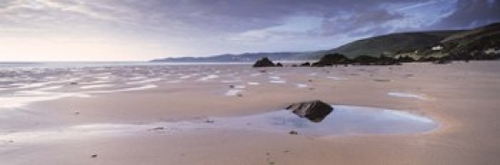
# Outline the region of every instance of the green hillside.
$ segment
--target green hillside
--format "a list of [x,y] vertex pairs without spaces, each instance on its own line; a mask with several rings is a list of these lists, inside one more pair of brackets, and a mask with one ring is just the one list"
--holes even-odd
[[479,28],[464,32],[455,34],[448,37],[443,40],[442,43],[445,49],[450,53],[461,53],[477,51],[483,51],[492,48],[500,48],[500,23],[495,23],[497,24],[493,24]]
[[361,55],[378,56],[382,55],[382,54],[391,56],[399,53],[404,52],[413,51],[420,48],[433,46],[438,44],[444,39],[449,36],[462,31],[434,31],[430,32],[421,32],[399,33],[392,34],[380,36],[359,40],[339,47],[335,49],[329,51],[343,54],[349,57],[356,57]]

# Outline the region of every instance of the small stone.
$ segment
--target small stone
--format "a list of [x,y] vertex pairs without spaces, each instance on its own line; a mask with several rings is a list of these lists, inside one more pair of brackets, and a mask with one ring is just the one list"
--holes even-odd
[[236,87],[233,85],[229,85],[229,89],[230,88],[232,89]]
[[298,132],[292,130],[292,131],[289,132],[290,135],[298,135]]
[[212,120],[206,120],[205,123],[214,123],[216,121]]
[[78,82],[71,82],[70,85],[78,85]]
[[374,79],[374,81],[379,82],[389,82],[392,80],[388,79]]
[[156,127],[152,129],[149,130],[154,131],[158,131],[166,129],[163,127]]
[[91,158],[97,158],[98,155],[96,154],[92,155],[91,154]]
[[75,115],[79,115],[81,113],[77,111],[74,112]]

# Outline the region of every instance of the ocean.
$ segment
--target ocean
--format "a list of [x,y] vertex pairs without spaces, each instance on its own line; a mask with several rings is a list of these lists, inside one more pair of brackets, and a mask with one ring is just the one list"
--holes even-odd
[[201,63],[172,63],[158,62],[136,61],[128,61],[126,62],[0,62],[0,69],[5,68],[72,68],[95,67],[102,67],[125,66],[147,66],[170,65],[248,65],[252,63],[233,63],[223,62],[217,63],[219,62]]

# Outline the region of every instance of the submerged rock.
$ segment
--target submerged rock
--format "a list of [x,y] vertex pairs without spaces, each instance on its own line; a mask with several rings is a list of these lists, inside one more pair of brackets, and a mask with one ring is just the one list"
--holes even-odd
[[286,108],[288,110],[292,110],[292,112],[302,118],[306,118],[313,122],[320,122],[333,111],[333,107],[319,100],[314,101],[295,103],[291,105]]

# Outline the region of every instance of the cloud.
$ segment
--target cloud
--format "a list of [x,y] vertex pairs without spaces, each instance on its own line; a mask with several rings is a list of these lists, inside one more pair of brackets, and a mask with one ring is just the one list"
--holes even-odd
[[334,35],[347,33],[352,36],[364,35],[369,34],[366,32],[372,32],[385,33],[391,30],[391,29],[387,23],[393,20],[401,19],[405,16],[399,13],[391,13],[384,9],[372,9],[370,10],[366,10],[361,13],[360,12],[344,13],[340,16],[337,17],[327,18],[324,21],[320,32],[324,35]]
[[500,20],[500,1],[496,0],[458,0],[453,11],[450,15],[445,17],[439,22],[434,25],[433,24],[433,28],[440,29],[447,29],[454,28],[452,29],[472,28],[485,25],[490,23],[499,22]]
[[440,1],[429,1],[427,2],[418,3],[407,5],[409,6],[400,7],[402,8],[397,9],[397,11],[402,11],[416,9],[427,6],[438,3]]
[[2,0],[0,4],[0,40],[8,41],[6,38],[64,38],[69,42],[85,42],[79,38],[95,38],[87,40],[99,40],[103,38],[113,41],[122,41],[139,42],[166,48],[155,52],[164,51],[163,55],[197,55],[254,51],[284,51],[329,49],[360,38],[395,32],[423,30],[468,28],[499,21],[499,0],[383,0],[379,1],[365,0],[354,1],[350,0],[250,0],[245,1],[233,0],[68,0]]

